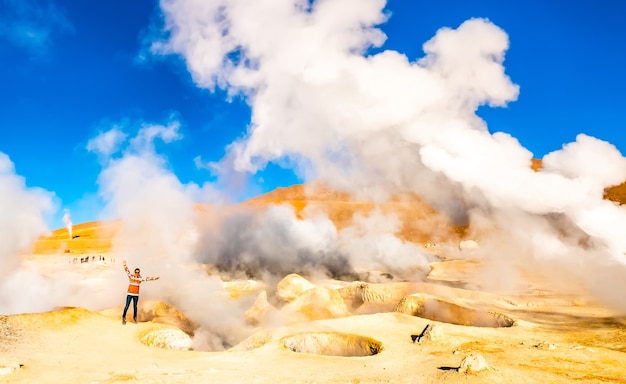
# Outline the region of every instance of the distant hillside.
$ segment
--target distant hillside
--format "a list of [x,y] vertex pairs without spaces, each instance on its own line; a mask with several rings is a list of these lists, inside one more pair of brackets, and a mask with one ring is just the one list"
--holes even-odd
[[50,236],[40,238],[35,243],[33,249],[33,253],[38,254],[80,254],[87,253],[91,254],[108,252],[111,248],[111,239],[120,226],[120,221],[95,221],[85,223],[77,224],[72,227],[72,239],[67,228],[61,228],[53,231]]
[[[349,194],[332,190],[320,182],[294,185],[277,189],[244,202],[240,205],[263,209],[272,204],[290,204],[299,218],[303,218],[310,212],[324,212],[340,231],[351,225],[356,214],[368,214],[377,206],[372,202],[354,200]],[[445,217],[435,210],[417,195],[395,196],[391,201],[378,206],[383,213],[394,213],[403,224],[396,235],[404,240],[422,244],[432,242],[458,241],[468,228],[455,226]],[[120,221],[96,221],[74,225],[71,240],[67,228],[61,228],[54,231],[51,236],[40,238],[35,242],[33,252],[37,254],[62,254],[105,253],[111,250],[111,239],[120,226]],[[604,198],[621,204],[626,204],[626,182],[605,189]],[[533,159],[531,167],[538,172],[542,166],[541,160]],[[206,212],[206,205],[198,204],[197,209]]]
[[[280,188],[249,200],[243,204],[254,206],[264,206],[271,204],[287,203],[293,206],[297,215],[301,218],[306,215],[305,206],[314,212],[320,211],[326,214],[339,230],[343,229],[351,225],[356,214],[369,214],[377,205],[370,201],[356,201],[349,194],[332,190],[322,183],[315,183],[295,185],[285,188]],[[455,239],[463,229],[455,226],[446,218],[434,209],[418,196],[409,194],[395,196],[388,202],[378,205],[384,214],[394,213],[402,223],[400,230],[396,235],[402,239],[418,243],[439,242]]]
[[[308,212],[324,212],[340,231],[351,224],[356,214],[367,214],[375,208],[375,204],[367,201],[354,201],[349,194],[335,191],[318,183],[300,184],[284,188],[280,188],[242,203],[240,205],[262,209],[274,204],[291,204],[298,218],[304,218]],[[396,235],[403,239],[417,243],[438,242],[458,237],[457,232],[460,230],[452,225],[441,215],[417,196],[405,196],[401,198],[397,197],[391,201],[380,206],[382,213],[395,213],[403,225]],[[49,236],[38,239],[34,245],[33,254],[84,254],[105,253],[111,250],[111,239],[120,226],[120,221],[95,221],[76,225],[72,229],[72,240],[66,228],[57,229]],[[211,212],[205,205],[199,204],[197,210],[204,212]]]

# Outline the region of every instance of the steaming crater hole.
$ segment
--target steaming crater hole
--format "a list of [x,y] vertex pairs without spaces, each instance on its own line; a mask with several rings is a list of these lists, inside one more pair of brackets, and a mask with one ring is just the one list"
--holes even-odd
[[382,343],[374,339],[358,335],[330,332],[307,332],[284,337],[281,341],[285,347],[294,352],[331,356],[360,357],[376,355],[382,351]]
[[497,312],[474,309],[422,294],[415,294],[403,298],[397,306],[396,311],[431,320],[458,325],[481,327],[489,327],[493,328],[510,327],[515,324],[515,320],[508,316]]

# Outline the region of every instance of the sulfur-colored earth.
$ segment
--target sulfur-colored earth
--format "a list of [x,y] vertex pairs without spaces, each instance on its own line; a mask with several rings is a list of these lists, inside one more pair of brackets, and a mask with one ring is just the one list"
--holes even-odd
[[[292,274],[267,290],[277,297],[259,296],[246,315],[257,331],[229,350],[218,352],[204,352],[184,348],[194,325],[181,312],[165,303],[146,303],[138,324],[120,324],[118,307],[95,312],[80,308],[61,308],[52,312],[0,316],[0,383],[573,383],[626,383],[626,317],[581,293],[553,291],[547,277],[520,272],[524,279],[508,290],[486,292],[472,289],[478,271],[485,266],[477,259],[451,260],[443,259],[433,264],[427,279],[419,282],[311,281]],[[74,226],[72,242],[66,229],[60,229],[35,244],[32,259],[37,262],[96,253],[110,254],[112,237],[119,222],[93,222]],[[267,204],[289,202],[300,215],[306,215],[305,206],[317,206],[328,214],[339,228],[348,224],[354,213],[374,208],[370,202],[351,201],[349,197],[323,188],[312,197],[300,185],[268,194],[244,203],[262,210]],[[418,198],[399,197],[382,207],[415,220],[405,220],[398,236],[422,245],[435,235],[457,244],[466,229],[451,223]],[[223,282],[233,297],[258,294],[262,289],[252,281],[240,286],[233,280]],[[302,320],[275,328],[268,320],[277,311],[300,313]],[[626,202],[626,183],[606,190],[605,197],[622,205]],[[431,332],[418,338],[428,324]],[[282,307],[276,304],[276,297],[284,299]],[[110,268],[122,268],[117,260]],[[438,228],[435,234],[423,228]],[[478,364],[483,358],[488,367]]]

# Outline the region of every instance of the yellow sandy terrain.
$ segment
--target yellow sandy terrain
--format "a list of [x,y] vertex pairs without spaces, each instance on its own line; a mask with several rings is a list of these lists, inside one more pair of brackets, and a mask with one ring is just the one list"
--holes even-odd
[[[282,327],[259,327],[257,332],[227,352],[207,352],[167,349],[167,343],[159,345],[146,341],[146,336],[169,330],[171,326],[141,319],[139,324],[120,325],[118,316],[71,308],[40,314],[0,316],[0,383],[55,383],[68,382],[101,383],[202,383],[213,382],[268,383],[286,382],[295,383],[458,383],[528,383],[622,383],[626,373],[626,319],[617,317],[602,307],[570,297],[547,293],[537,294],[488,294],[422,283],[410,288],[383,284],[366,287],[368,295],[343,293],[349,313],[342,317],[300,322]],[[424,292],[443,303],[455,303],[455,311],[424,317],[405,304],[386,312],[358,315],[358,308],[372,302],[388,303],[398,299],[391,293],[401,290]],[[516,323],[477,323],[476,311],[514,318]],[[470,372],[458,372],[462,362],[472,356],[480,356],[488,365],[488,369],[470,368]],[[412,341],[430,324],[435,330],[419,341]]]
[[[245,296],[257,298],[246,314],[246,320],[256,329],[250,336],[225,352],[204,352],[174,348],[185,344],[193,333],[193,324],[179,311],[164,303],[144,303],[138,324],[121,325],[119,319],[120,307],[94,312],[79,308],[66,308],[46,313],[0,316],[0,383],[443,383],[626,383],[626,318],[583,296],[551,291],[543,276],[528,274],[517,286],[506,291],[484,292],[470,288],[482,263],[474,260],[444,260],[433,264],[426,282],[310,281],[301,276],[291,275],[270,287],[261,282],[228,280],[223,283],[233,301]],[[347,196],[319,186],[310,190],[300,185],[275,191],[242,204],[262,209],[269,204],[291,204],[302,218],[315,209],[325,211],[339,229],[345,228],[355,214],[375,209],[373,203],[353,201]],[[404,224],[398,236],[423,245],[435,238],[458,243],[465,229],[456,227],[417,197],[403,196],[383,205],[381,209],[395,212]],[[50,237],[39,239],[34,247],[37,260],[47,254],[75,255],[110,251],[112,236],[119,226],[119,222],[92,222],[74,226],[71,240],[66,229],[55,230]],[[606,190],[606,198],[621,204],[626,203],[626,183]],[[288,313],[292,321],[276,328],[271,320]]]

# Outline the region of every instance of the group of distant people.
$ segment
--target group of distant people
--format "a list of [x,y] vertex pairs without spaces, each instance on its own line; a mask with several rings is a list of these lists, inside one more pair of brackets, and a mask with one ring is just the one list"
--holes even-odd
[[[79,263],[79,261],[82,265],[82,263],[95,262],[97,257],[97,261],[106,261],[105,257],[101,255],[97,256],[93,255],[91,256],[86,256],[76,257],[72,258],[70,262],[74,264]],[[114,257],[109,259],[110,263],[115,261]]]

